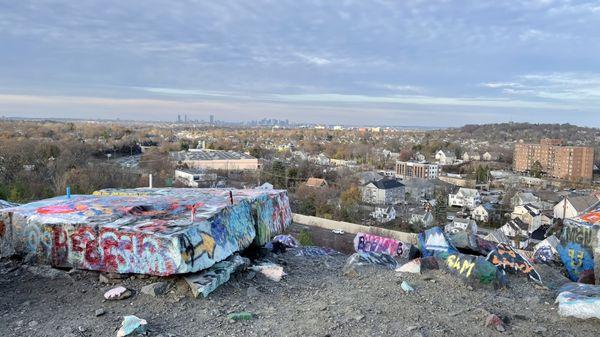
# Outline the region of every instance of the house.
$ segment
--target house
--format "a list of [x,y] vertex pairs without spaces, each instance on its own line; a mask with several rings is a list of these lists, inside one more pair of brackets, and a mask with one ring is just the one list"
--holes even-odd
[[569,218],[573,218],[590,210],[594,208],[600,204],[600,200],[597,196],[593,195],[584,196],[566,197],[554,206],[554,218],[558,218],[562,219]]
[[405,200],[405,190],[403,184],[394,179],[384,179],[373,182],[373,181],[361,187],[362,199],[364,203],[383,205],[395,205]]
[[390,207],[376,207],[374,211],[369,214],[379,222],[384,223],[386,223],[395,219],[396,217],[396,212],[394,207],[392,206],[388,206]]
[[470,161],[479,161],[481,158],[478,152],[465,152],[462,157],[463,161],[467,162]]
[[212,186],[216,182],[218,178],[216,173],[209,173],[203,169],[175,169],[175,181],[185,185],[189,187],[205,187]]
[[440,150],[435,154],[435,158],[438,163],[442,165],[449,165],[453,164],[456,160],[456,156],[455,153],[448,151]]
[[418,152],[414,154],[414,159],[418,162],[424,162],[426,161],[426,157],[422,153]]
[[405,186],[405,190],[406,198],[414,201],[418,201],[424,199],[430,199],[434,197],[435,187],[434,183],[430,180],[418,178],[411,178],[413,179],[404,180],[403,183]]
[[509,243],[510,239],[505,235],[503,231],[499,229],[494,230],[484,237],[484,240],[497,243]]
[[494,161],[498,160],[498,155],[489,152],[485,152],[481,157],[482,160],[485,161]]
[[461,231],[464,231],[471,234],[477,234],[477,225],[474,219],[458,218],[454,218],[452,222],[447,224],[444,229],[446,233],[453,234],[457,233]]
[[379,173],[375,171],[365,171],[367,172],[362,172],[357,174],[357,177],[360,185],[365,185],[369,183],[369,182],[382,180],[385,177]]
[[518,249],[524,249],[528,246],[530,242],[529,233],[529,225],[524,222],[519,218],[516,218],[509,221],[503,226],[499,228],[502,232],[508,239],[508,243],[514,247]]
[[490,203],[487,203],[476,206],[471,212],[471,216],[474,220],[487,223],[488,222],[494,217],[495,213],[495,207]]
[[528,229],[528,233],[531,233],[538,229],[542,224],[542,213],[540,209],[535,206],[531,204],[522,205],[516,206],[511,214],[511,219],[518,218],[529,226]]
[[479,193],[477,190],[468,188],[459,188],[458,192],[454,194],[449,194],[448,199],[448,205],[451,206],[463,207],[472,210],[478,206],[481,202],[481,198]]
[[540,198],[529,192],[517,192],[511,199],[511,206],[515,207],[518,206],[526,204],[531,204],[535,205],[540,202]]
[[307,187],[318,188],[324,187],[328,187],[328,184],[326,180],[321,178],[310,177],[306,182],[305,184]]
[[429,227],[434,224],[434,217],[432,213],[430,211],[419,209],[420,210],[415,210],[411,215],[410,220],[409,218],[409,223],[416,226]]

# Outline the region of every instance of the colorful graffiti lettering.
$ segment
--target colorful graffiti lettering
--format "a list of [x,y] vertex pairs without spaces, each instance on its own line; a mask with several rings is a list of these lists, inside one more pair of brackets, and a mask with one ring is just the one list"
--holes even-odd
[[592,247],[594,239],[594,235],[598,232],[596,226],[591,226],[580,224],[573,224],[567,222],[563,228],[562,234],[560,240],[564,243],[571,242],[579,244],[585,247]]
[[593,270],[594,266],[592,251],[578,243],[570,242],[565,245],[561,244],[557,247],[560,257],[567,271],[569,278],[574,281],[578,280],[581,272]]
[[467,259],[462,259],[457,255],[449,255],[446,261],[449,268],[455,270],[460,274],[466,277],[470,277],[472,272],[475,265],[475,262],[468,261]]
[[408,245],[400,241],[385,237],[383,237],[366,233],[358,233],[354,240],[354,247],[357,252],[373,252],[384,253],[388,254],[392,256],[403,256],[404,250]]
[[494,250],[489,253],[486,259],[494,265],[502,270],[512,272],[518,272],[526,275],[536,282],[541,283],[541,277],[529,262],[521,255],[510,246],[504,243],[500,243]]

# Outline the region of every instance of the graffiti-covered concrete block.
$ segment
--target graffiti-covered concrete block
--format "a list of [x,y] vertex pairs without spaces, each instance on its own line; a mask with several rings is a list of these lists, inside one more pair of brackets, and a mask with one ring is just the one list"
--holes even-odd
[[566,219],[560,237],[560,241],[557,250],[571,280],[577,281],[582,273],[594,271],[594,258],[593,253],[594,249],[599,247],[600,224],[597,220],[597,217],[591,217],[600,212],[593,212],[574,219]]
[[506,279],[499,269],[497,269],[495,265],[486,260],[484,257],[458,253],[459,252],[442,252],[435,255],[438,258],[450,273],[459,277],[464,281],[469,284],[493,285],[495,288],[506,284]]
[[[59,266],[110,272],[166,275],[196,272],[207,268],[256,242],[260,243],[265,238],[282,232],[291,222],[291,213],[286,191],[274,190],[181,189],[155,189],[103,190],[91,195],[74,195],[69,198],[63,196],[6,209],[0,211],[0,222],[5,230],[0,237],[0,255],[9,255],[14,253],[33,256],[40,262]],[[256,239],[259,232],[263,239]],[[272,210],[269,217],[266,210]]]
[[415,258],[417,254],[417,250],[413,245],[396,240],[391,238],[374,235],[373,234],[358,232],[353,242],[356,252],[367,252],[384,253],[394,257],[409,259]]

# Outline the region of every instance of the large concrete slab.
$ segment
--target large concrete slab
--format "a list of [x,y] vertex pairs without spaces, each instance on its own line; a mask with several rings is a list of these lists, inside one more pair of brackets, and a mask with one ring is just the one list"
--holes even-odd
[[162,189],[114,189],[98,191],[92,195],[74,195],[69,198],[63,196],[35,202],[17,207],[0,210],[0,255],[5,256],[15,254],[29,255],[39,262],[59,266],[110,272],[161,275],[188,273],[206,269],[236,252],[245,249],[253,243],[264,244],[275,234],[282,233],[291,222],[291,212],[286,190],[274,190],[186,189],[166,188]]
[[560,243],[557,247],[558,252],[571,280],[577,281],[582,274],[586,273],[590,273],[594,271],[594,264],[599,265],[600,261],[594,257],[594,250],[600,248],[600,210],[596,210],[572,219],[566,219],[560,237]]

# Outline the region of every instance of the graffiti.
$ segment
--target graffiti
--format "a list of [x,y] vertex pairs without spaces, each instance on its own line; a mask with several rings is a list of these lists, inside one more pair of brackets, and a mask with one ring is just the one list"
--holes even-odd
[[449,255],[446,261],[448,267],[452,270],[456,270],[460,274],[466,277],[470,277],[472,272],[475,265],[475,262],[470,261],[466,259],[462,259],[457,255]]
[[[58,197],[18,206],[5,213],[0,209],[2,253],[34,254],[37,259],[56,266],[125,273],[143,273],[157,275],[194,272],[205,269],[258,241],[269,242],[272,236],[282,233],[291,223],[291,212],[286,191],[277,190],[232,190],[234,204],[229,203],[229,190],[215,189],[188,189],[167,188],[161,189],[102,190],[94,195],[74,195],[70,198]],[[196,211],[193,221],[189,213],[192,207]],[[5,222],[14,213],[14,220]],[[262,238],[256,239],[259,231]]]
[[452,253],[457,252],[456,248],[450,243],[445,234],[439,227],[433,227],[423,232],[419,233],[418,239],[419,249],[424,257],[431,256],[437,253]]
[[458,253],[440,253],[436,255],[436,259],[441,260],[451,274],[458,276],[467,283],[478,283],[484,285],[489,285],[500,286],[505,284],[506,280],[496,267],[481,256],[477,256]]
[[593,243],[594,235],[594,228],[591,226],[589,226],[578,224],[565,223],[562,233],[561,238],[561,242],[571,242],[579,244],[585,247],[591,247]]
[[534,252],[534,260],[539,263],[548,263],[554,260],[554,254],[551,247],[549,246],[542,246]]
[[6,226],[4,222],[0,220],[0,238],[5,236],[6,231]]
[[372,265],[381,266],[385,267],[389,269],[396,269],[399,265],[397,261],[393,257],[389,255],[384,253],[368,252],[359,252],[353,254],[347,259],[346,266],[367,266]]
[[592,251],[578,243],[570,242],[565,245],[561,244],[557,248],[560,257],[567,271],[569,278],[574,281],[577,281],[583,272],[593,270],[594,266]]
[[521,255],[510,246],[504,243],[500,243],[495,249],[489,253],[486,259],[494,265],[502,270],[512,272],[518,272],[526,275],[536,282],[541,283],[541,277],[529,262]]
[[304,256],[308,257],[325,256],[337,254],[338,252],[330,248],[325,247],[307,246],[302,246],[304,247],[299,247],[293,249],[295,256]]
[[400,256],[404,257],[405,253],[407,253],[411,245],[404,243],[400,241],[385,237],[383,237],[366,233],[358,233],[354,240],[354,247],[357,252],[372,252],[385,253],[394,256]]
[[249,260],[238,255],[234,255],[225,260],[217,263],[208,269],[185,277],[184,278],[191,288],[193,296],[197,297],[201,294],[206,297],[221,285],[227,282],[232,274],[249,264]]

